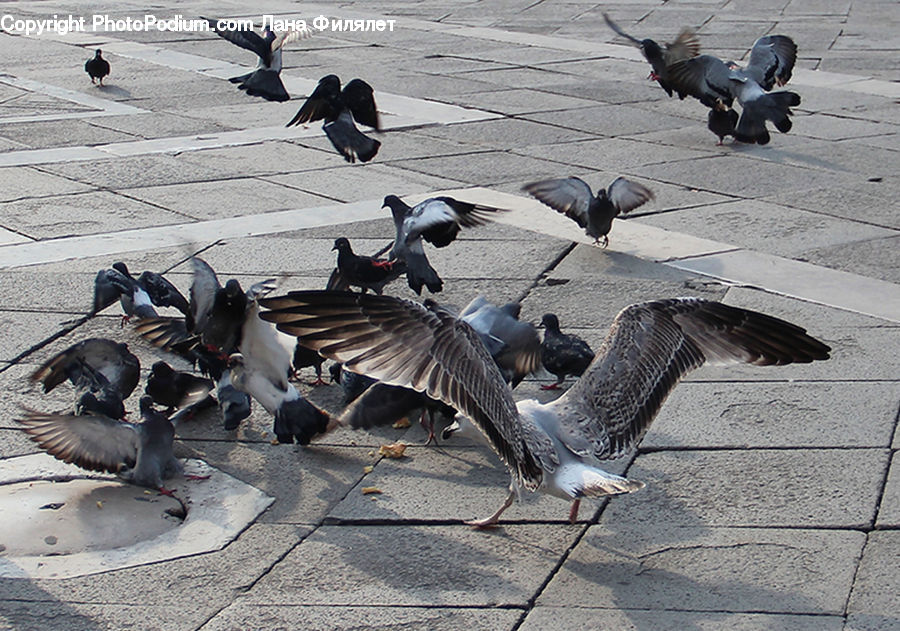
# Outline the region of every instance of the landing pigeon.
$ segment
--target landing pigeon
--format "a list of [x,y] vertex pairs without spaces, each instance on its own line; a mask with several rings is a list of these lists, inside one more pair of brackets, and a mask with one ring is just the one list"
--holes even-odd
[[355,162],[357,158],[364,163],[374,159],[382,143],[367,136],[358,130],[354,121],[380,131],[381,127],[372,86],[360,79],[353,79],[341,89],[340,79],[335,75],[327,75],[319,80],[317,87],[286,126],[291,126],[321,120],[325,121],[323,129],[336,150],[349,162]]
[[542,317],[541,323],[545,330],[544,338],[541,344],[541,362],[546,370],[557,377],[557,383],[540,387],[544,390],[558,389],[567,376],[581,376],[594,359],[594,353],[588,344],[580,338],[571,334],[565,334],[561,332],[558,318],[555,314],[549,313]]
[[404,261],[396,259],[392,260],[380,259],[354,253],[348,239],[343,236],[335,240],[332,250],[338,250],[337,267],[342,281],[348,285],[361,288],[363,292],[370,290],[377,294],[381,294],[385,285],[396,279],[406,271],[407,267]]
[[262,37],[251,30],[223,29],[218,27],[218,21],[206,18],[201,18],[206,20],[213,31],[221,37],[240,47],[255,53],[259,59],[255,72],[230,78],[230,82],[239,84],[238,87],[249,95],[262,97],[269,101],[286,101],[291,99],[280,78],[282,67],[282,49],[285,44],[312,36],[310,29],[298,29],[277,34],[265,27]]
[[118,299],[123,310],[123,324],[133,317],[141,319],[157,317],[157,313],[155,309],[151,298],[144,287],[133,277],[124,262],[116,262],[108,269],[98,271],[94,284],[94,300],[90,316],[95,315]]
[[96,49],[94,57],[86,61],[84,65],[84,69],[89,75],[93,85],[99,80],[99,86],[103,87],[103,78],[110,74],[110,65],[108,61],[103,58],[101,49]]
[[405,260],[408,286],[420,295],[423,285],[432,293],[441,292],[444,283],[426,258],[422,242],[423,238],[437,247],[445,247],[454,241],[461,227],[472,227],[486,224],[490,221],[489,214],[503,211],[503,209],[460,201],[448,196],[429,198],[412,208],[395,195],[387,195],[382,206],[390,208],[396,229],[396,237],[389,258]]
[[572,177],[539,181],[523,186],[523,190],[553,209],[568,216],[584,229],[587,235],[595,238],[595,245],[602,243],[602,247],[608,247],[608,234],[611,228],[613,219],[620,214],[625,214],[654,198],[654,193],[645,186],[622,177],[616,178],[606,190],[600,189],[594,197],[589,185],[578,177]]

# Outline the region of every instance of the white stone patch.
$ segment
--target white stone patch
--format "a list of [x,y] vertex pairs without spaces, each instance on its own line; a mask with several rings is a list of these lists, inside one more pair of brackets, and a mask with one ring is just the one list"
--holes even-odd
[[138,114],[147,112],[147,110],[110,100],[97,97],[60,87],[3,73],[0,77],[0,83],[29,92],[38,93],[92,108],[90,111],[72,112],[61,112],[48,114],[22,115],[0,117],[0,124],[48,121],[68,119],[78,119],[105,116]]
[[[0,550],[0,578],[28,578],[57,579],[70,578],[152,563],[221,549],[235,538],[275,500],[257,489],[199,460],[190,459],[185,462],[185,474],[211,476],[204,480],[190,480],[180,477],[168,481],[168,486],[187,509],[187,518],[178,526],[151,532],[149,538],[121,547],[86,551],[52,555],[14,556]],[[111,481],[127,486],[135,492],[120,496],[126,499],[98,503],[88,492],[94,487],[87,486],[82,501],[97,510],[82,510],[78,521],[67,526],[76,529],[91,529],[93,524],[84,521],[85,517],[99,520],[127,520],[129,516],[116,513],[133,512],[134,499],[130,496],[145,492],[141,487],[126,485],[114,476],[91,473],[42,453],[0,460],[0,494],[4,486],[30,481],[50,480],[61,481],[78,479],[96,481],[98,487],[107,487]]]

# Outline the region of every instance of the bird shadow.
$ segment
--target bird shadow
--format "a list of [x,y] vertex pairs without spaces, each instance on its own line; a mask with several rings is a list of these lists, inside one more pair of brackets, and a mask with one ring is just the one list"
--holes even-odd
[[131,98],[132,95],[130,91],[124,88],[114,85],[106,84],[102,86],[97,85],[96,87],[104,93],[112,96],[124,98]]
[[736,142],[729,145],[734,153],[743,155],[760,157],[769,162],[784,165],[796,165],[800,164],[812,167],[840,171],[845,169],[831,161],[810,154],[769,146],[760,147],[755,145]]

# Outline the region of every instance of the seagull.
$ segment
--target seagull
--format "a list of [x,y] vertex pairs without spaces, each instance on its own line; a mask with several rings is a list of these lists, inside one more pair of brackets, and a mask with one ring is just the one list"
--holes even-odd
[[85,72],[89,74],[93,85],[99,79],[99,86],[103,87],[102,79],[110,74],[110,65],[108,61],[103,58],[101,49],[96,49],[94,57],[86,61],[84,65]]
[[555,314],[549,313],[542,317],[541,323],[545,330],[544,338],[541,344],[541,362],[546,370],[557,377],[556,383],[540,387],[544,390],[551,390],[558,389],[568,375],[581,376],[593,360],[595,355],[591,348],[583,339],[571,334],[565,334],[561,332],[558,318]]
[[154,404],[166,407],[168,416],[175,410],[191,406],[207,398],[215,386],[211,380],[187,372],[174,370],[170,365],[163,361],[157,361],[151,368],[151,372],[146,381],[145,394],[151,397]]
[[76,389],[75,414],[83,414],[94,412],[114,418],[123,418],[125,414],[123,401],[128,398],[137,386],[140,376],[140,364],[138,358],[129,351],[126,344],[103,338],[89,338],[73,345],[52,357],[30,375],[30,381],[42,383],[45,394],[68,379]]
[[455,240],[461,227],[471,227],[483,225],[489,222],[489,213],[502,212],[503,209],[460,201],[448,196],[428,198],[412,208],[395,195],[387,195],[382,206],[390,208],[396,229],[396,235],[390,259],[400,259],[406,262],[408,286],[420,296],[423,285],[432,293],[441,292],[444,283],[426,258],[422,242],[423,238],[436,247],[445,247]]
[[359,78],[349,81],[342,90],[340,79],[336,75],[330,74],[321,78],[313,92],[286,126],[291,126],[321,120],[325,121],[323,129],[334,147],[344,158],[347,162],[355,162],[357,158],[362,162],[373,160],[382,143],[367,136],[358,130],[354,121],[380,131],[381,129],[380,119],[374,99],[374,90],[369,84]]
[[240,47],[255,53],[258,58],[257,69],[251,73],[230,78],[229,82],[238,84],[239,89],[246,91],[248,95],[261,97],[269,101],[283,102],[291,99],[280,78],[282,67],[282,49],[285,44],[310,37],[313,33],[308,29],[298,29],[276,34],[266,26],[262,36],[250,30],[230,29],[222,29],[218,27],[218,21],[206,18],[200,18],[206,20],[213,31],[221,37]]
[[482,296],[477,296],[460,313],[458,317],[475,331],[501,371],[505,381],[515,388],[527,375],[536,371],[540,365],[541,342],[538,332],[532,324],[518,320],[522,305],[516,302],[510,302],[500,307],[495,306]]
[[781,35],[768,35],[758,39],[752,47],[748,64],[745,68],[710,55],[703,55],[676,62],[667,68],[669,82],[679,91],[694,97],[708,107],[715,109],[728,109],[736,99],[742,107],[742,112],[734,133],[735,140],[750,143],[767,144],[771,139],[765,123],[771,120],[780,132],[787,133],[792,127],[790,107],[799,105],[801,101],[799,94],[788,91],[769,92],[775,85],[783,86],[790,80],[797,53],[796,44],[788,37]]
[[[695,57],[700,54],[700,42],[694,30],[687,27],[681,31],[673,43],[665,43],[663,48],[652,39],[639,40],[623,31],[607,14],[603,13],[604,20],[611,29],[637,46],[653,69],[647,79],[656,80],[669,96],[673,96],[673,87],[668,78],[668,67],[678,61]],[[685,94],[678,90],[678,97],[684,100]]]
[[132,423],[97,414],[79,416],[60,414],[45,414],[29,410],[17,421],[39,446],[57,459],[89,470],[116,473],[124,480],[136,485],[157,489],[166,494],[172,494],[163,487],[163,481],[182,473],[182,465],[173,454],[174,427],[166,416],[153,409],[152,400],[148,395],[140,398],[141,423]]
[[[385,285],[393,281],[406,271],[407,266],[404,261],[395,259],[389,260],[354,254],[349,241],[346,237],[339,237],[334,243],[332,250],[338,250],[337,267],[341,281],[349,286],[360,287],[364,293],[368,288],[377,294],[381,294]],[[332,281],[329,281],[329,286],[333,285]]]
[[[534,400],[514,401],[511,391],[474,329],[449,313],[395,297],[316,291],[297,291],[260,301],[269,310],[260,316],[352,371],[367,374],[386,383],[413,388],[458,409],[478,427],[509,470],[513,481],[504,504],[491,517],[466,523],[479,527],[494,526],[522,488],[572,500],[637,491],[645,484],[603,471],[601,462],[621,456],[638,445],[669,392],[685,374],[705,364],[779,365],[828,359],[830,348],[794,324],[757,312],[697,298],[674,298],[630,305],[619,313],[595,360],[575,385],[554,402],[542,404]],[[577,516],[577,502],[569,516]]]
[[534,182],[523,186],[523,190],[548,206],[574,220],[580,227],[584,228],[587,235],[595,238],[595,245],[602,243],[602,247],[608,247],[608,235],[614,218],[620,214],[625,214],[654,198],[654,193],[645,186],[622,177],[616,178],[606,190],[602,189],[594,196],[589,185],[579,178],[573,176],[567,178],[551,179]]

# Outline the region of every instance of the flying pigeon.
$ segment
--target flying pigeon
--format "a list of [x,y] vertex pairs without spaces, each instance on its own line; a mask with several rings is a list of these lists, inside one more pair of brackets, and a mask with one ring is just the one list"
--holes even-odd
[[121,418],[125,416],[124,402],[137,386],[140,376],[140,362],[128,349],[126,344],[103,338],[89,338],[73,345],[50,358],[30,376],[30,381],[42,383],[44,393],[49,392],[68,379],[76,389],[75,414],[84,414],[93,412],[114,418]]
[[286,101],[291,99],[280,78],[282,67],[282,49],[285,44],[310,37],[313,33],[308,29],[298,29],[277,34],[265,27],[262,37],[251,30],[229,29],[220,29],[216,20],[201,18],[206,20],[213,31],[221,37],[240,47],[255,53],[258,58],[257,69],[251,73],[230,78],[230,82],[238,84],[238,88],[245,91],[248,95],[262,97],[269,101]]
[[191,406],[209,397],[215,386],[211,380],[187,372],[174,370],[170,365],[162,360],[153,364],[145,386],[145,394],[151,397],[154,404],[166,407],[168,416],[175,410]]
[[381,294],[385,285],[394,280],[404,273],[407,267],[405,262],[401,260],[388,260],[362,255],[358,255],[353,252],[348,239],[340,236],[334,243],[332,250],[338,250],[337,266],[342,282],[350,286],[360,287],[364,293],[368,288],[377,294]]
[[286,126],[291,126],[325,119],[323,129],[336,150],[349,162],[355,162],[357,158],[364,163],[374,159],[382,143],[367,136],[358,130],[354,121],[380,131],[380,120],[373,94],[373,88],[366,82],[358,78],[350,81],[341,89],[340,78],[332,74],[321,78],[313,92]]
[[665,43],[663,48],[652,39],[639,40],[623,31],[607,14],[603,13],[604,20],[611,29],[637,46],[651,66],[652,70],[648,78],[657,81],[670,97],[673,96],[673,89],[678,92],[679,98],[684,99],[686,95],[672,85],[668,77],[668,67],[681,60],[693,58],[700,54],[700,45],[698,37],[692,29],[686,28],[681,31],[673,43]]
[[602,247],[608,247],[608,235],[614,218],[620,214],[625,214],[654,198],[654,193],[645,186],[622,177],[616,178],[606,190],[600,189],[594,197],[589,185],[579,178],[573,176],[568,178],[552,179],[534,182],[523,186],[523,190],[553,209],[568,216],[584,229],[587,235],[595,238],[595,246],[602,242]]
[[437,247],[445,247],[454,241],[461,227],[472,227],[487,224],[490,220],[487,214],[504,211],[502,209],[460,201],[448,196],[429,198],[412,208],[395,195],[387,195],[382,206],[390,208],[396,229],[396,237],[389,258],[405,260],[408,286],[420,295],[423,285],[432,293],[441,292],[444,283],[426,258],[422,242],[423,238]]
[[546,370],[557,377],[557,382],[553,384],[542,386],[543,390],[559,389],[566,376],[581,376],[593,360],[595,354],[585,341],[574,335],[561,333],[558,317],[554,314],[548,313],[542,317],[541,323],[545,330],[544,338],[541,344],[541,362]]
[[110,65],[108,61],[103,58],[101,49],[96,49],[94,57],[86,61],[84,65],[84,69],[89,75],[93,85],[99,79],[99,86],[103,87],[103,78],[110,74]]
[[780,35],[769,35],[757,39],[751,50],[748,64],[744,69],[731,62],[727,63],[711,55],[701,55],[693,58],[676,62],[668,67],[668,77],[671,84],[678,90],[696,98],[708,107],[716,109],[728,109],[736,99],[743,109],[734,134],[736,140],[749,143],[768,144],[770,137],[765,121],[772,121],[780,132],[785,133],[792,128],[790,108],[801,103],[800,95],[790,91],[768,92],[776,85],[781,86],[789,82],[796,58],[797,46],[790,38]]
[[163,481],[181,473],[182,465],[173,455],[174,427],[167,417],[153,409],[150,396],[142,396],[140,402],[142,423],[131,423],[96,414],[78,416],[27,411],[25,417],[17,420],[40,447],[56,458],[89,470],[115,473],[128,482],[164,492]]
[[506,382],[514,388],[529,374],[537,370],[540,365],[541,344],[539,334],[533,325],[518,320],[522,305],[516,302],[510,302],[498,308],[482,296],[477,296],[459,314],[459,319],[469,325],[477,334],[500,370]]
[[[511,489],[503,505],[491,517],[467,523],[481,528],[494,525],[522,487],[569,499],[633,492],[645,485],[601,470],[601,462],[621,456],[638,445],[667,395],[684,375],[705,364],[779,365],[828,359],[830,348],[793,324],[761,313],[696,298],[676,298],[632,305],[619,312],[597,357],[579,381],[561,397],[546,405],[530,399],[516,403],[509,388],[478,335],[473,329],[444,310],[430,310],[417,303],[392,297],[317,291],[298,291],[261,301],[270,310],[261,316],[350,370],[420,391],[457,409],[479,428],[511,473]],[[577,501],[569,517],[577,517]]]

